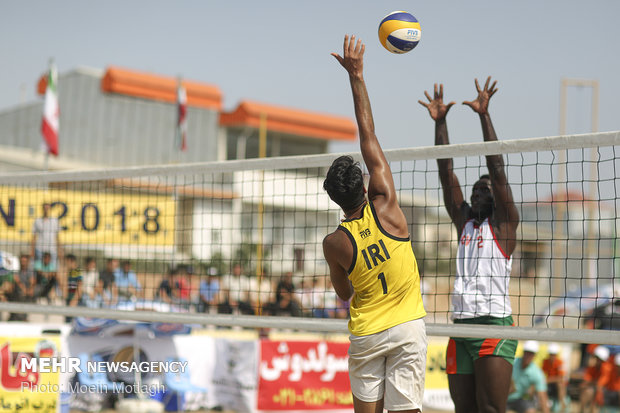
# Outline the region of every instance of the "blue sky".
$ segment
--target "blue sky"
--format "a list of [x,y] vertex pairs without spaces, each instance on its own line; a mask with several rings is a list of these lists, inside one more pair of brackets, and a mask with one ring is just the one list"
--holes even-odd
[[[500,140],[557,135],[559,127],[559,94],[561,77],[595,79],[601,83],[599,131],[620,130],[620,47],[619,2],[615,0],[586,1],[558,0],[508,2],[493,0],[402,1],[338,0],[290,1],[125,1],[113,0],[93,2],[60,0],[52,2],[11,0],[0,4],[0,91],[0,110],[37,98],[34,85],[52,56],[61,72],[84,66],[103,68],[114,65],[214,84],[222,90],[225,110],[232,109],[244,98],[308,110],[354,117],[347,75],[329,53],[341,52],[344,33],[357,34],[367,44],[365,74],[374,113],[377,134],[386,149],[432,145],[434,128],[426,110],[416,102],[437,82],[444,82],[446,98],[458,102],[449,115],[448,124],[452,143],[476,142],[482,140],[478,118],[460,102],[475,97],[474,79],[491,75],[498,80],[499,92],[494,96],[490,109]],[[405,55],[392,55],[380,46],[376,29],[383,16],[394,10],[408,10],[421,21],[422,40],[416,49]],[[567,129],[570,134],[590,131],[590,89],[570,89]],[[330,149],[335,152],[358,150],[356,144],[336,144]]]

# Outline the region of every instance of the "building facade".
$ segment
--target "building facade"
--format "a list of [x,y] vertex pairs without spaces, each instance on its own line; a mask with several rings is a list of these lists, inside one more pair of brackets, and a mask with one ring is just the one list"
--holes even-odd
[[[103,182],[36,185],[28,191],[6,191],[0,200],[3,216],[0,225],[8,228],[1,247],[17,253],[28,248],[31,224],[40,212],[40,203],[45,200],[53,204],[53,214],[60,217],[65,229],[61,237],[69,249],[119,258],[211,261],[215,256],[231,260],[245,246],[263,245],[263,255],[270,257],[271,269],[278,272],[293,270],[305,271],[315,266],[321,254],[317,247],[328,229],[338,222],[338,212],[321,189],[320,169],[297,172],[295,179],[287,179],[285,171],[262,174],[261,198],[257,197],[257,171],[216,173],[212,172],[189,176],[152,176],[114,179]],[[40,128],[43,101],[36,101],[2,111],[0,117],[0,173],[124,168],[151,165],[173,165],[278,156],[327,154],[330,141],[355,141],[358,130],[352,119],[251,101],[242,101],[230,112],[222,111],[222,94],[217,86],[114,67],[104,70],[80,68],[60,75],[57,87],[60,107],[59,156],[47,158],[43,155]],[[187,93],[187,151],[181,151],[177,143],[177,89],[180,81]],[[133,237],[125,237],[130,230],[130,208],[138,222]],[[37,85],[40,96],[44,95],[47,79],[42,76]],[[265,153],[259,154],[260,134],[265,134]],[[304,220],[302,232],[290,229]],[[107,201],[104,197],[121,197],[126,201]],[[315,196],[317,200],[312,206],[305,200]],[[112,209],[102,206],[116,202]],[[258,204],[263,208],[259,219]],[[150,199],[148,206],[140,199]],[[260,219],[262,230],[256,230]],[[165,218],[164,212],[175,216]]]

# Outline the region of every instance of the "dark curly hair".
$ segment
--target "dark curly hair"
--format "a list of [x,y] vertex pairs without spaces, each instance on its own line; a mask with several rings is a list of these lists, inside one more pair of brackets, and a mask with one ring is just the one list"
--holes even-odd
[[345,211],[349,211],[361,205],[365,199],[365,195],[362,171],[358,163],[350,156],[345,155],[335,159],[328,171],[322,187],[328,194],[331,200],[340,206]]

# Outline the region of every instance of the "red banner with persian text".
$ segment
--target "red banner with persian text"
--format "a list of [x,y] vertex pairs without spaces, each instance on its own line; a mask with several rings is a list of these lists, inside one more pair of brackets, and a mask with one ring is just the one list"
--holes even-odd
[[262,340],[260,347],[258,410],[301,410],[324,409],[351,409],[353,404],[348,373],[348,343],[326,342],[278,341]]
[[0,412],[31,412],[56,413],[60,389],[58,378],[58,373],[48,372],[38,372],[30,367],[25,367],[24,363],[30,362],[34,359],[51,358],[58,358],[59,339],[55,337],[49,339],[25,337],[0,337]]

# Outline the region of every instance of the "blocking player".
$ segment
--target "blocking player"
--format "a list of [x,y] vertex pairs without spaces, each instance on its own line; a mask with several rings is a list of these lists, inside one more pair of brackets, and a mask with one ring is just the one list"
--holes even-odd
[[361,152],[370,175],[366,200],[362,170],[350,156],[342,156],[333,161],[323,185],[331,199],[342,208],[345,218],[338,229],[324,238],[323,248],[333,286],[339,297],[345,301],[350,299],[350,322],[349,374],[356,412],[382,412],[384,407],[389,411],[402,411],[419,412],[422,405],[427,343],[424,320],[425,312],[421,298],[419,273],[409,236],[406,218],[399,207],[391,171],[376,136],[370,103],[363,76],[363,58],[365,47],[361,41],[345,36],[343,56],[331,53],[348,72],[359,131]]
[[[502,155],[486,155],[488,175],[482,175],[473,187],[469,205],[465,200],[457,177],[454,172],[452,159],[437,159],[445,206],[458,234],[456,276],[452,294],[453,319],[455,323],[472,324],[513,325],[511,306],[508,291],[512,260],[511,256],[516,246],[516,230],[519,223],[519,216],[504,169],[504,161]],[[485,412],[505,412],[517,342],[512,340],[466,338],[450,338],[447,350],[447,369],[450,393],[455,405],[456,413]],[[419,101],[428,111],[435,124],[435,145],[449,145],[446,116],[454,102],[443,104],[443,86],[435,84],[433,98],[425,91],[428,102]],[[462,102],[479,115],[485,142],[496,141],[497,137],[488,110],[489,100],[497,92],[496,81],[490,84],[490,76],[482,89],[475,80],[478,95],[475,100]]]

